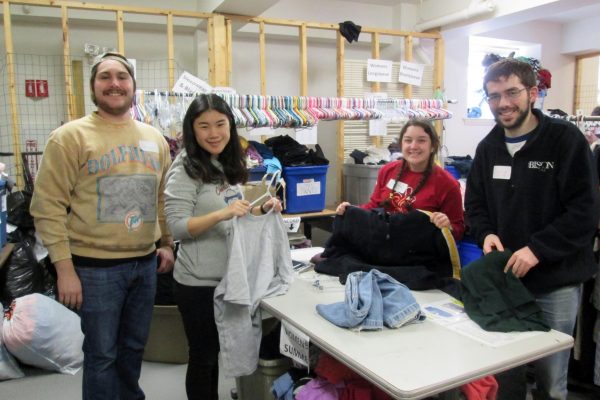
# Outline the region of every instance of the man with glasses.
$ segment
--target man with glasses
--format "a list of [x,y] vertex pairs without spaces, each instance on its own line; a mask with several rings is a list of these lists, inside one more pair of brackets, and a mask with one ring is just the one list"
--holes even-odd
[[[592,156],[585,138],[574,124],[545,116],[540,110],[532,108],[539,93],[535,76],[529,64],[509,58],[501,60],[491,65],[485,74],[483,86],[496,124],[489,134],[479,143],[467,182],[465,208],[470,231],[486,253],[496,250],[510,249],[514,252],[504,268],[504,273],[512,273],[519,278],[534,296],[551,328],[572,335],[580,301],[582,283],[591,278],[598,270],[592,251],[592,239],[596,231],[599,217],[598,182],[592,168]],[[538,399],[567,399],[567,374],[570,351],[565,350],[533,363]],[[498,375],[499,399],[526,399],[526,367],[520,367]]]

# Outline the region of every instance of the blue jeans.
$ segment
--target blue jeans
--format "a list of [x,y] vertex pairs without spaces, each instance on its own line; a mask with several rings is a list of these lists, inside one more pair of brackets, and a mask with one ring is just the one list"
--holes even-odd
[[384,325],[394,329],[409,323],[419,320],[420,308],[409,289],[388,275],[373,268],[370,272],[357,271],[349,274],[345,286],[345,298],[344,302],[329,304],[320,304],[316,306],[317,312],[327,320],[338,326],[358,330],[369,330],[382,329]]
[[139,385],[143,352],[147,341],[152,314],[156,287],[157,262],[155,256],[145,259],[128,262],[110,267],[95,267],[75,266],[82,285],[83,301],[80,311],[82,331],[85,335],[83,345],[84,358],[83,383],[83,400],[96,399],[100,400],[115,399],[123,400],[144,399],[145,395]]
[[[574,329],[581,296],[581,285],[564,287],[543,295],[536,296],[536,301],[542,310],[544,319],[552,329],[571,335]],[[534,399],[554,399],[567,400],[567,378],[570,352],[570,348],[533,362],[536,386],[534,394]],[[526,393],[526,369],[524,365],[507,371],[496,376],[499,384],[498,400],[507,399],[513,400],[525,399]]]

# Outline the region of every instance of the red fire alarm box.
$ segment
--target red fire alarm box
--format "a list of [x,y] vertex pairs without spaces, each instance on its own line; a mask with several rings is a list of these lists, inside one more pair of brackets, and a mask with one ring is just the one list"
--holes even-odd
[[25,91],[26,97],[36,97],[36,87],[35,80],[26,80],[25,83]]
[[46,80],[35,80],[36,88],[36,97],[48,97],[48,81]]

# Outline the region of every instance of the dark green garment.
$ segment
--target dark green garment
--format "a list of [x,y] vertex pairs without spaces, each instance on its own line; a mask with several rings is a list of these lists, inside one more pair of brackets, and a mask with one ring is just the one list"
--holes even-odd
[[463,300],[466,311],[469,317],[485,330],[502,332],[521,331],[550,331],[549,327],[543,318],[542,313],[533,296],[512,272],[504,273],[503,269],[513,253],[509,250],[501,251],[493,251],[481,258],[467,265],[462,271]]

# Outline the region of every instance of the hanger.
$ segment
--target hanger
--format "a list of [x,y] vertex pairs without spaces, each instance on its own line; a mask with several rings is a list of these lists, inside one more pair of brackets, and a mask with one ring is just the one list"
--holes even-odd
[[[282,171],[278,170],[272,173],[271,174],[271,178],[269,181],[268,185],[266,185],[266,189],[265,193],[260,196],[251,203],[250,202],[250,207],[254,207],[257,203],[266,197],[272,198],[273,197],[270,190],[272,186],[273,186],[277,187],[277,183],[278,184],[281,177],[281,172]],[[263,176],[262,180],[264,183],[267,177],[270,173],[268,173]]]

